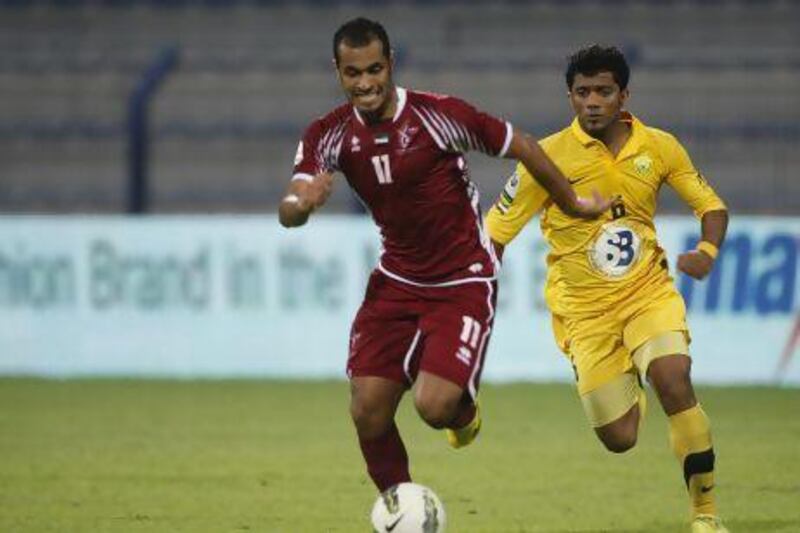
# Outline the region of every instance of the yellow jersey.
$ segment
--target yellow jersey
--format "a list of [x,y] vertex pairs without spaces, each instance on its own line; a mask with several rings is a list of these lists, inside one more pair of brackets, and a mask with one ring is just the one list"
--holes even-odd
[[549,198],[547,193],[520,162],[508,181],[500,197],[487,216],[487,228],[492,239],[504,245],[509,244],[533,216],[541,210],[540,227],[549,246],[548,271],[545,295],[550,310],[557,315],[597,315],[632,298],[641,297],[649,288],[670,281],[664,252],[658,245],[654,223],[658,191],[665,182],[674,188],[681,198],[692,207],[698,219],[708,211],[725,209],[725,205],[693,165],[685,149],[672,134],[645,125],[627,112],[623,118],[631,127],[631,136],[615,158],[605,144],[584,132],[576,118],[569,127],[540,141],[542,148],[568,178],[579,196],[590,196],[594,189],[607,197],[620,196],[620,200],[606,214],[595,220],[578,219],[565,215]]

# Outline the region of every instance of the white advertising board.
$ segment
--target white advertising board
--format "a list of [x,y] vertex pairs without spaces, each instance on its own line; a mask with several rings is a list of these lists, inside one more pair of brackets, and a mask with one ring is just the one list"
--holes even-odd
[[[271,217],[0,217],[0,374],[56,376],[114,375],[181,377],[220,377],[343,378],[350,325],[379,252],[378,232],[368,218],[318,215],[304,228],[285,230]],[[688,302],[695,381],[710,383],[800,383],[800,361],[794,361],[799,342],[798,265],[800,218],[766,218],[736,217],[712,277],[701,284],[679,276],[676,282]],[[542,296],[546,247],[534,223],[508,249],[500,282],[498,312],[484,373],[485,380],[571,380],[571,370],[555,346]],[[692,247],[699,234],[699,223],[691,217],[663,217],[656,220],[662,245],[669,251],[672,266],[679,251]]]

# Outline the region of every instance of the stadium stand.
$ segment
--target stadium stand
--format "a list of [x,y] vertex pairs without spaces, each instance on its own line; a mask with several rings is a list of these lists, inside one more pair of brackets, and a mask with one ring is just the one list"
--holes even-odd
[[[330,36],[341,21],[362,13],[386,24],[397,50],[399,84],[460,95],[540,136],[561,127],[570,119],[562,73],[565,56],[576,47],[595,41],[623,46],[633,65],[631,109],[647,122],[674,132],[686,143],[695,160],[736,212],[791,214],[800,213],[800,185],[791,173],[800,166],[800,95],[796,89],[800,81],[800,4],[786,1],[617,1],[451,2],[384,2],[378,7],[362,2],[309,1],[301,2],[258,1],[8,0],[0,1],[0,209],[7,212],[119,212],[125,208],[128,97],[145,69],[163,47],[178,46],[181,64],[150,103],[152,207],[157,212],[273,211],[290,172],[291,159],[303,126],[342,99],[331,68]],[[496,194],[511,163],[472,157],[473,176],[484,192],[484,205]],[[344,186],[337,188],[330,211],[350,211],[354,202]],[[663,210],[678,209],[678,202],[669,194]]]

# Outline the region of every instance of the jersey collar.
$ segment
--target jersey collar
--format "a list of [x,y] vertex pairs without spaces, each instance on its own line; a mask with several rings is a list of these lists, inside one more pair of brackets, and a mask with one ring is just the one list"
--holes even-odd
[[[396,122],[404,109],[406,103],[407,97],[407,89],[397,86],[396,85],[395,90],[397,98],[397,108],[395,113],[392,119],[392,122]],[[363,125],[366,125],[362,117],[355,106],[353,106],[353,111],[358,121]]]
[[[641,142],[641,137],[643,133],[644,125],[633,115],[627,111],[622,111],[620,120],[631,124],[631,136],[617,157],[617,159],[623,159],[630,150],[637,150]],[[572,122],[571,129],[574,135],[582,145],[587,146],[593,143],[602,142],[587,134],[581,127],[577,117]]]

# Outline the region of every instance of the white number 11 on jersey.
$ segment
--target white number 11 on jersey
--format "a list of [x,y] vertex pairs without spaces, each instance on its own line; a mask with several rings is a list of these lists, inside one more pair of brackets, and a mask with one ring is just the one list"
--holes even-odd
[[389,155],[387,154],[378,156],[374,156],[371,158],[377,177],[379,184],[388,184],[392,183],[391,171],[389,161]]

